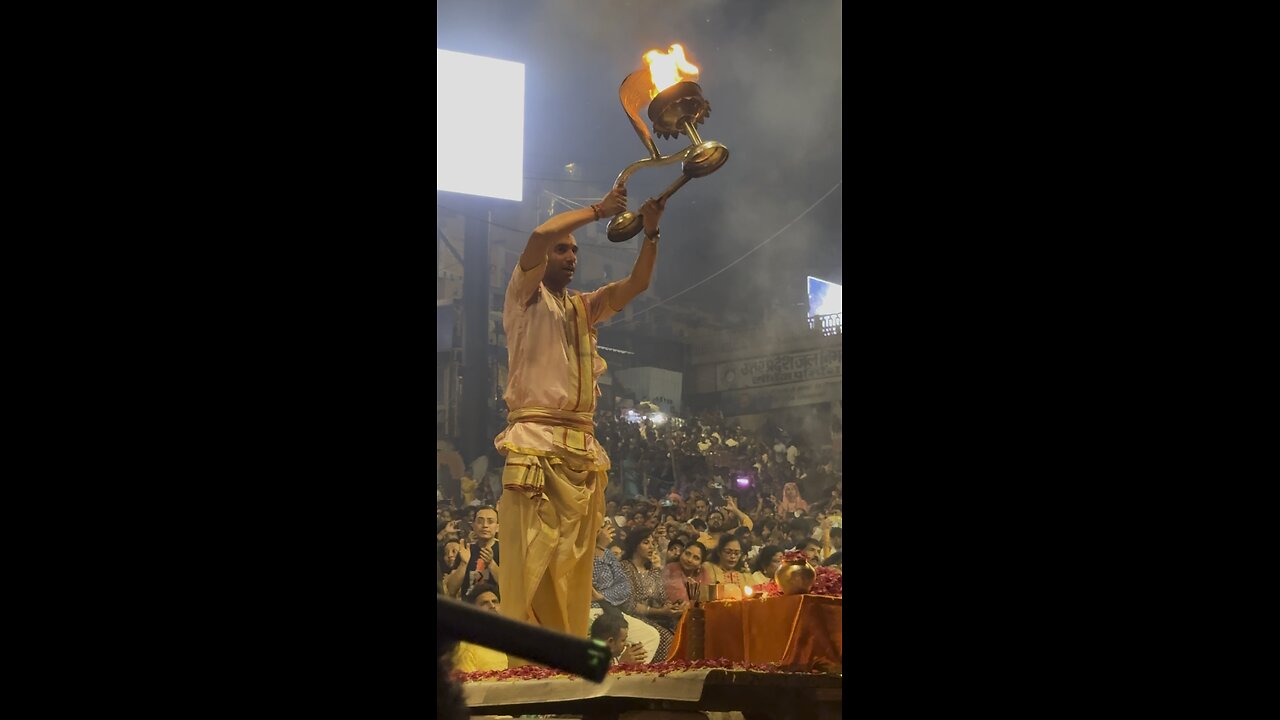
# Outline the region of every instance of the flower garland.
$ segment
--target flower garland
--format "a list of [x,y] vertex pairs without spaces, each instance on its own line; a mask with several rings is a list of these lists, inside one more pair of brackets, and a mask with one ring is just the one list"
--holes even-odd
[[[637,664],[625,664],[610,666],[608,673],[626,675],[639,674],[663,676],[676,672],[704,669],[744,670],[757,672],[803,674],[823,674],[823,670],[813,669],[802,672],[782,669],[779,663],[750,663],[725,659],[707,659],[690,661],[675,659],[665,662]],[[462,682],[501,680],[534,680],[564,677],[573,680],[579,677],[564,671],[537,665],[527,665],[506,670],[480,671],[465,673],[455,672],[452,676]]]
[[842,597],[842,572],[838,571],[833,568],[824,566],[816,568],[816,576],[815,581],[810,591],[811,594],[826,595],[838,597]]
[[763,584],[753,586],[753,597],[775,597],[783,594],[780,588],[775,581],[769,581]]
[[800,564],[809,563],[810,560],[807,554],[801,550],[792,550],[784,552],[782,559],[782,564]]

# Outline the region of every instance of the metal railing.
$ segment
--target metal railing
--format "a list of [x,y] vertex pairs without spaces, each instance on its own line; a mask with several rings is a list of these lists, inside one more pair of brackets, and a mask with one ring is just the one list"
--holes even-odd
[[824,336],[838,335],[842,334],[842,313],[832,313],[834,314],[812,316],[808,318],[810,329],[816,331],[820,330]]

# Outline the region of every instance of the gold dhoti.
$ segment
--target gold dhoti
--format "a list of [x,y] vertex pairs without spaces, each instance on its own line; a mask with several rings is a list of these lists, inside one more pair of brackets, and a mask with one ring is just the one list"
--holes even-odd
[[[583,638],[588,637],[594,542],[603,521],[603,494],[608,480],[604,470],[572,470],[561,459],[510,453],[503,474],[504,491],[497,505],[503,559],[498,570],[502,614],[518,621],[528,622]],[[512,666],[525,663],[512,657]]]

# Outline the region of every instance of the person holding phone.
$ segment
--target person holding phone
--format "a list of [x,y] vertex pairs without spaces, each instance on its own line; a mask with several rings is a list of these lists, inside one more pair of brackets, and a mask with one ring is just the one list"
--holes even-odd
[[495,508],[485,506],[478,508],[473,521],[472,538],[470,542],[459,544],[459,560],[456,566],[445,578],[445,589],[451,597],[465,596],[473,585],[483,582],[494,582],[500,570],[500,548],[497,540],[498,518]]

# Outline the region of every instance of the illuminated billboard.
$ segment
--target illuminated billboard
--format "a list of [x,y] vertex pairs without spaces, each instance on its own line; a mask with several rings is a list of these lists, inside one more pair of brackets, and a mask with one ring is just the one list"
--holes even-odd
[[809,317],[842,313],[842,285],[836,284],[813,277],[808,275],[808,280]]
[[437,190],[517,201],[522,201],[523,177],[523,140],[525,77],[525,66],[519,63],[437,49]]

